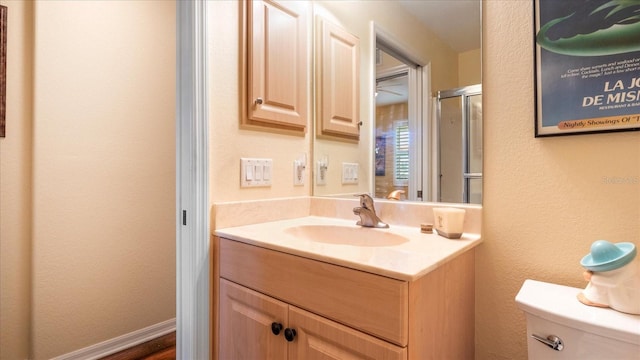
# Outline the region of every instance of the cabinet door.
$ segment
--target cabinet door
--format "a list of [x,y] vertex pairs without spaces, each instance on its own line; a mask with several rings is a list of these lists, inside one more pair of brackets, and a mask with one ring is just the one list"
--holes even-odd
[[274,335],[270,326],[275,322],[283,325],[287,325],[287,304],[223,279],[220,280],[219,332],[220,336],[219,359],[260,359],[287,360],[287,343],[282,333]]
[[368,335],[290,305],[289,312],[289,327],[296,330],[296,338],[289,345],[289,351],[290,359],[321,360],[338,359],[342,360],[359,359],[396,360],[407,360],[407,349],[393,345],[377,338]]
[[247,78],[245,104],[247,116],[242,118],[245,125],[254,125],[301,131],[305,131],[308,117],[307,110],[309,80],[308,71],[308,15],[310,7],[309,2],[297,1],[258,0],[245,3],[247,14],[246,18],[247,24]]
[[318,131],[320,135],[340,137],[348,139],[358,140],[360,131],[359,106],[360,93],[359,88],[359,74],[360,70],[359,63],[359,39],[345,30],[319,17],[317,21],[316,64],[317,68],[316,79],[316,107],[318,123]]

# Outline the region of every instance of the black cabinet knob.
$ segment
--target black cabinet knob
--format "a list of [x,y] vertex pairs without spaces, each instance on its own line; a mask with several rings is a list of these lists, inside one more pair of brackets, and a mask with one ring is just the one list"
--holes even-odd
[[279,335],[279,334],[282,330],[283,329],[283,325],[279,323],[275,322],[274,321],[271,325],[271,329],[274,335]]
[[296,329],[286,328],[284,332],[285,337],[288,342],[292,342],[294,339],[296,335]]

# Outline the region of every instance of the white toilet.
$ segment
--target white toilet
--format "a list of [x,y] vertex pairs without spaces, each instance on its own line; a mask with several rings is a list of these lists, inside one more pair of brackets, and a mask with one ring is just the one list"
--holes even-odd
[[640,360],[640,315],[632,315],[619,312],[609,308],[601,308],[584,305],[575,298],[583,289],[575,288],[526,279],[515,299],[519,308],[525,312],[527,322],[528,352],[528,360],[579,359],[592,359],[597,360],[621,359]]

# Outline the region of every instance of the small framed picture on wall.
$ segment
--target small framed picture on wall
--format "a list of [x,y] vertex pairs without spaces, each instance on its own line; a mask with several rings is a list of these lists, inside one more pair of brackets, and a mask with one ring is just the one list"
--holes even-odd
[[376,137],[375,152],[375,176],[385,176],[386,162],[386,138],[382,136]]

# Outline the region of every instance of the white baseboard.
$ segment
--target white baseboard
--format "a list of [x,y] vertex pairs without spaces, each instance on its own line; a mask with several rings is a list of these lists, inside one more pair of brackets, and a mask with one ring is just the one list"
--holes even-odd
[[52,360],[83,360],[98,359],[118,352],[140,344],[154,339],[172,332],[176,330],[176,319],[174,318],[163,322],[119,336],[115,338],[102,342],[53,358]]

